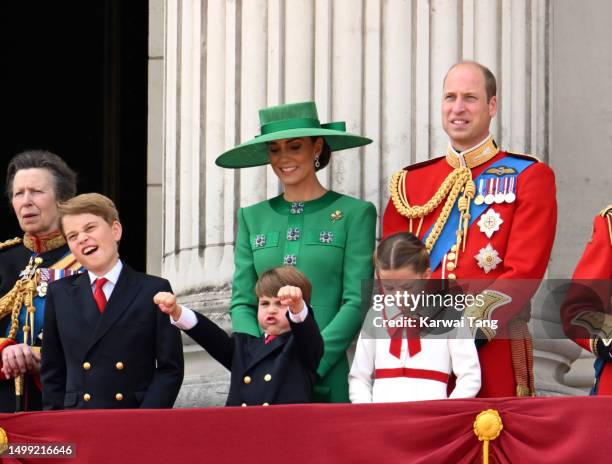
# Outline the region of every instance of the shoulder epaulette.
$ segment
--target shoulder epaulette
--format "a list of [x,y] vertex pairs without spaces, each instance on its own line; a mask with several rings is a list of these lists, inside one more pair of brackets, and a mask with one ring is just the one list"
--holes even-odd
[[438,156],[440,157],[433,158],[420,162],[407,166],[402,170],[410,171],[429,165],[438,161],[445,158],[445,156]]
[[602,217],[612,217],[612,204],[610,205],[600,211],[599,214]]
[[529,160],[537,162],[543,162],[539,158],[534,155],[528,154],[518,153],[506,151],[507,155]]
[[14,246],[21,243],[22,239],[18,237],[15,237],[15,238],[7,240],[3,242],[0,242],[0,250]]

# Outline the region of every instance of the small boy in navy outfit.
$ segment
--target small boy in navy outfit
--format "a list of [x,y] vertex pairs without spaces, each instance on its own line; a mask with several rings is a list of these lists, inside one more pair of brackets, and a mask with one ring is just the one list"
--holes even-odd
[[190,336],[231,372],[231,378],[227,406],[240,406],[303,403],[311,402],[313,387],[317,378],[316,371],[323,353],[323,341],[309,304],[311,291],[311,284],[304,274],[294,267],[286,266],[271,269],[263,273],[257,281],[255,292],[259,299],[258,312],[258,322],[264,334],[259,338],[243,333],[235,333],[230,336],[221,328],[204,316],[184,306],[177,304],[175,294],[160,291],[153,300],[165,314],[170,315],[172,323]]

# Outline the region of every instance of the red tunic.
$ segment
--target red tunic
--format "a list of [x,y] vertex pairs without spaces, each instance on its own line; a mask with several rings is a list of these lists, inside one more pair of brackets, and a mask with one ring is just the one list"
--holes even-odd
[[[574,272],[572,279],[575,284],[570,290],[564,303],[562,313],[566,331],[571,338],[582,347],[592,352],[592,348],[590,334],[582,327],[572,324],[572,320],[581,313],[590,312],[605,313],[607,318],[611,318],[612,258],[612,244],[608,224],[608,218],[603,214],[595,217],[593,224],[593,231],[591,239],[587,244]],[[601,395],[612,395],[612,362],[604,362],[599,379],[596,394]]]
[[[537,283],[543,276],[548,263],[555,235],[557,214],[554,172],[545,163],[535,162],[517,175],[515,191],[516,199],[513,203],[492,204],[488,208],[498,213],[503,221],[498,230],[489,238],[481,231],[477,220],[468,228],[465,252],[460,252],[456,269],[451,271],[457,279],[534,279],[535,284],[515,295],[512,303],[494,314],[502,326],[508,319],[524,310],[537,288]],[[512,363],[511,343],[509,339],[498,337],[484,345],[479,351],[482,374],[482,385],[479,397],[515,396],[517,389]],[[406,196],[410,205],[422,205],[430,200],[444,180],[453,170],[444,156],[408,167],[406,179]],[[390,199],[383,216],[383,237],[398,232],[408,230],[409,220],[398,212]],[[487,272],[480,266],[476,257],[489,243],[502,261]],[[532,159],[526,156],[500,152],[489,161],[472,169],[472,179],[476,178],[491,165],[510,155]],[[442,209],[443,203],[424,219],[419,235],[421,239],[434,223]],[[448,278],[450,273],[443,262],[432,271],[432,278]],[[415,233],[419,220],[413,218],[413,229]],[[525,314],[527,321],[530,314]]]

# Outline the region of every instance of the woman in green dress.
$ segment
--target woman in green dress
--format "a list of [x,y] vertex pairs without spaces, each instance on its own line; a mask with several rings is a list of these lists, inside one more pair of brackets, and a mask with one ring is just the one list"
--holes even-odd
[[348,362],[346,352],[362,323],[361,292],[362,281],[372,278],[372,255],[375,243],[376,209],[372,203],[327,190],[320,183],[315,172],[328,164],[331,152],[371,144],[371,139],[347,133],[343,121],[320,125],[314,101],[277,106],[260,110],[261,135],[222,154],[216,161],[217,165],[228,168],[239,168],[263,165],[269,163],[283,185],[283,193],[277,197],[238,210],[238,229],[235,248],[235,269],[230,310],[234,331],[260,336],[257,320],[257,300],[253,291],[258,275],[270,268],[283,264],[296,266],[311,280],[313,289],[311,304],[325,344],[324,354],[318,369],[319,381],[315,388],[315,402],[348,402]]

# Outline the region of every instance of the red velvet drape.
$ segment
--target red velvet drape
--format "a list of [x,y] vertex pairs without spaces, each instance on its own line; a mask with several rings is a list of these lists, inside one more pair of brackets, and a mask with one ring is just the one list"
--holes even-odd
[[568,397],[554,398],[447,400],[412,403],[365,405],[308,405],[210,409],[61,411],[0,415],[0,426],[6,431],[10,443],[76,443],[76,459],[42,459],[26,458],[19,461],[4,457],[1,462],[52,463],[175,463],[205,462],[224,463],[258,462],[275,463],[481,463],[482,445],[473,433],[473,423],[478,412],[490,408],[498,410],[503,422],[503,432],[490,446],[490,463],[560,463],[609,462],[612,457],[612,397]]

